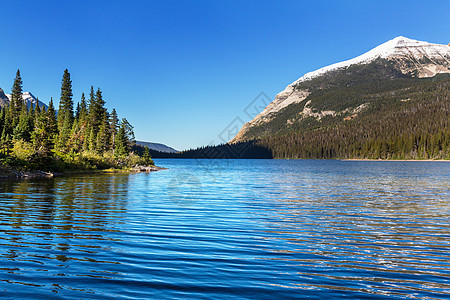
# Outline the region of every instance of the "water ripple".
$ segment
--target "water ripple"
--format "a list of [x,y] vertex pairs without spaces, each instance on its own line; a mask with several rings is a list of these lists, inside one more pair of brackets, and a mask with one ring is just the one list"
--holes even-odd
[[431,162],[376,162],[245,160],[210,161],[185,160],[161,160],[157,163],[170,169],[150,174],[125,174],[72,176],[45,180],[1,181],[0,187],[0,298],[106,299],[115,298],[135,299],[148,298],[237,298],[241,299],[306,298],[400,298],[435,299],[450,298],[450,164]]

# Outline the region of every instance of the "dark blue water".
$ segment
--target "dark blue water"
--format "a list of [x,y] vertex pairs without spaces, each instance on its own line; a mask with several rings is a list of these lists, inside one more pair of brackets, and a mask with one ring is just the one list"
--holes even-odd
[[404,298],[435,299],[450,298],[450,162],[375,162],[302,160],[157,160],[157,164],[170,169],[149,174],[126,174],[60,177],[46,180],[0,181],[0,298],[78,299],[209,298],[231,299],[326,298]]

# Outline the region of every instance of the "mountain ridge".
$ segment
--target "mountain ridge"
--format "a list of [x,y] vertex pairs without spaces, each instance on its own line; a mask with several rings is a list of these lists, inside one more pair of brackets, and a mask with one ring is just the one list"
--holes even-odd
[[149,142],[143,141],[136,141],[136,144],[144,147],[147,146],[152,150],[155,150],[160,152],[169,153],[176,153],[179,151],[162,143]]
[[[386,73],[386,77],[380,77],[380,81],[391,78],[430,78],[442,73],[450,73],[450,46],[419,41],[400,36],[378,46],[359,56],[345,61],[333,64],[305,74],[286,87],[283,91],[276,95],[275,99],[261,112],[253,119],[245,124],[238,133],[229,143],[234,143],[261,137],[261,135],[249,134],[255,128],[264,126],[279,116],[294,104],[303,103],[297,112],[304,118],[313,117],[319,120],[328,116],[345,115],[344,118],[359,112],[368,107],[360,106],[365,103],[360,103],[356,106],[347,106],[340,111],[336,111],[326,107],[318,108],[317,103],[309,101],[314,95],[332,89],[325,79],[333,79],[333,76],[342,77],[347,76],[346,72],[354,72],[356,67],[377,69],[377,71]],[[287,120],[287,128],[293,122],[297,120]],[[317,82],[322,81],[321,87],[317,89]],[[371,75],[378,76],[373,69]],[[337,84],[334,88],[340,88]]]
[[[291,84],[294,85],[307,80],[312,79],[325,73],[334,70],[347,67],[354,64],[364,63],[368,63],[378,58],[390,58],[409,55],[412,58],[420,58],[425,56],[432,59],[445,59],[450,65],[450,45],[436,44],[423,41],[420,41],[401,36],[399,36],[374,48],[363,54],[351,59],[329,65],[307,73]],[[443,72],[448,73],[450,69],[427,70],[425,65],[421,67],[424,68],[423,72],[418,75],[419,78],[424,77],[431,77]],[[447,53],[448,57],[443,57],[442,52]]]

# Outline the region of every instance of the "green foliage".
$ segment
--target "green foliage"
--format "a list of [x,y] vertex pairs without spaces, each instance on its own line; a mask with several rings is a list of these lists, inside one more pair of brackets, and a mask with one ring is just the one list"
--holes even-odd
[[154,165],[154,163],[151,156],[149,147],[145,145],[144,150],[142,157],[143,160],[145,165]]
[[13,147],[13,141],[9,133],[8,134],[6,128],[4,128],[2,132],[0,143],[0,148],[2,156],[4,156],[8,157],[10,154],[10,152]]
[[35,152],[35,148],[34,148],[32,143],[27,142],[22,139],[15,141],[13,147],[12,152],[13,150],[13,155],[17,158],[23,160],[29,159]]
[[89,104],[89,121],[95,132],[98,132],[100,126],[103,122],[104,116],[105,118],[105,113],[106,109],[104,107],[105,103],[103,99],[102,93],[100,89],[99,88],[95,94],[92,85],[91,87],[90,97]]
[[130,150],[128,146],[128,142],[127,142],[125,129],[123,125],[121,125],[119,129],[117,134],[116,139],[115,151],[116,155],[120,156],[124,156],[128,154]]
[[74,116],[73,115],[73,106],[74,104],[72,98],[73,97],[72,90],[72,82],[70,78],[70,74],[66,68],[64,71],[61,87],[61,95],[59,108],[58,113],[58,127],[61,132],[64,127],[64,132],[68,131],[72,125]]
[[[47,113],[49,112],[45,112],[39,113],[36,117],[35,126],[32,132],[32,141],[35,148],[42,156],[48,156],[48,155],[54,144],[54,133],[50,126],[50,119]],[[56,127],[56,121],[55,124]]]
[[18,70],[13,88],[15,97],[8,107],[0,110],[0,164],[22,169],[35,169],[61,171],[67,170],[86,169],[122,168],[137,164],[143,164],[145,160],[130,151],[134,141],[133,127],[124,118],[120,124],[121,134],[119,146],[120,151],[116,152],[118,128],[118,116],[114,109],[111,118],[105,107],[100,88],[95,94],[91,86],[91,97],[88,109],[83,93],[75,115],[73,114],[72,85],[70,74],[66,68],[62,79],[60,109],[57,115],[51,98],[47,110],[38,106],[27,109],[22,100],[22,82]]
[[10,115],[12,120],[12,125],[15,126],[17,122],[17,120],[21,112],[24,105],[22,94],[23,91],[22,86],[23,84],[20,72],[20,70],[17,70],[16,77],[15,77],[11,93],[11,99],[9,107]]
[[118,116],[116,111],[117,110],[113,109],[111,114],[110,125],[110,138],[111,136],[110,144],[112,147],[114,153],[116,146],[116,136],[118,132],[119,122]]
[[13,131],[13,133],[14,139],[18,140],[23,139],[27,141],[31,140],[30,139],[31,127],[30,117],[31,117],[27,111],[26,106],[24,106],[23,105],[21,114],[20,114],[18,122]]
[[328,126],[324,124],[320,128],[299,130],[295,132],[289,132],[266,136],[259,140],[260,145],[270,148],[276,158],[356,158],[379,159],[450,159],[450,133],[448,112],[450,111],[450,79],[444,79],[440,81],[427,81],[427,84],[414,87],[404,90],[379,94],[377,103],[373,103],[371,107],[352,120],[342,121]]

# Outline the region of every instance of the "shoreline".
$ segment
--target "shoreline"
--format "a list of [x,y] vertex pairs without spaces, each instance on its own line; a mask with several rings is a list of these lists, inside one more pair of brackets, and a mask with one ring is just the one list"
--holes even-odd
[[163,167],[153,166],[147,166],[137,165],[132,168],[124,169],[97,169],[75,170],[69,170],[61,172],[48,172],[39,170],[27,171],[21,171],[12,169],[8,170],[0,170],[0,180],[5,180],[41,178],[51,178],[59,176],[75,175],[80,174],[99,174],[122,173],[148,173],[168,169]]

